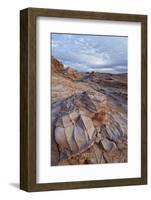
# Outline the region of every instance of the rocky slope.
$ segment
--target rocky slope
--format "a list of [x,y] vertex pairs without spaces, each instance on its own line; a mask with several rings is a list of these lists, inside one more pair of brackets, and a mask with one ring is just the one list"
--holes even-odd
[[52,107],[51,120],[51,165],[68,165],[87,164],[108,163],[127,162],[127,74],[114,75],[112,74],[104,74],[92,72],[93,73],[79,73],[75,70],[71,68],[64,69],[64,65],[56,59],[52,57],[52,89],[51,94],[52,98],[51,109]]

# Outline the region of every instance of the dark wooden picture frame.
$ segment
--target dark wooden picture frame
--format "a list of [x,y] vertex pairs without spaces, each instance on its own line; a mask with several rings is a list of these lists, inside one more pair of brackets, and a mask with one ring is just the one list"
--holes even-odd
[[[98,12],[76,11],[47,9],[33,8],[28,8],[20,11],[20,17],[20,189],[31,192],[34,191],[58,190],[69,189],[92,188],[115,186],[136,185],[147,184],[147,16],[145,15],[126,14],[108,13]],[[37,184],[36,181],[36,18],[39,16],[51,17],[72,18],[80,19],[101,20],[119,21],[136,22],[141,22],[141,178],[114,179],[110,180],[95,180],[85,181],[71,182],[47,183]]]

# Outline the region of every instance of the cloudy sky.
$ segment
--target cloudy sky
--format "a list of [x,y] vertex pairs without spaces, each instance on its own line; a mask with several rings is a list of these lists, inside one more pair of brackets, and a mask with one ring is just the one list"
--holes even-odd
[[84,35],[78,34],[60,34],[52,33],[51,36],[51,51],[53,56],[59,60],[67,67],[69,66],[79,71],[89,72],[94,71],[105,73],[126,73],[127,71],[127,57],[128,39],[127,37],[107,36]]

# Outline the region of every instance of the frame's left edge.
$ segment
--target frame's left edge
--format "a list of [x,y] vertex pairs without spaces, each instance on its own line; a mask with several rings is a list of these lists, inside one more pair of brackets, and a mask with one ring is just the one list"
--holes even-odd
[[28,191],[28,154],[27,150],[28,146],[27,142],[28,134],[28,9],[25,9],[20,11],[20,189]]
[[31,191],[35,188],[36,180],[36,123],[36,58],[36,53],[35,48],[36,50],[35,37],[35,18],[33,18],[32,14],[28,8],[20,11],[20,189],[27,191]]

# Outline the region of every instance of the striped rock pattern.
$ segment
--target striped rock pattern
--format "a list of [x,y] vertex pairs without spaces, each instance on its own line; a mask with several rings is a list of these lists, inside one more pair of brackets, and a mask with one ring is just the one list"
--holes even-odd
[[[126,149],[121,157],[121,152],[117,149],[118,145],[123,144],[123,149],[126,148],[126,138],[127,134],[126,123],[126,115],[117,113],[114,111],[114,107],[109,110],[109,106],[106,97],[102,94],[98,94],[92,95],[87,92],[83,92],[72,96],[62,101],[60,106],[60,110],[56,117],[54,129],[54,137],[58,147],[59,151],[59,165],[72,164],[78,164],[114,162],[124,162],[126,159]],[[121,138],[125,138],[125,142],[121,142]]]
[[52,56],[51,61],[51,73],[52,77],[51,84],[51,153],[51,166],[64,165],[95,164],[114,163],[127,162],[127,151],[128,147],[127,140],[127,74],[114,74],[95,72],[80,72],[70,68],[65,68],[63,64],[58,60]]

